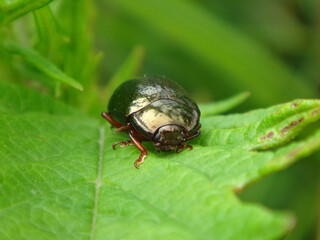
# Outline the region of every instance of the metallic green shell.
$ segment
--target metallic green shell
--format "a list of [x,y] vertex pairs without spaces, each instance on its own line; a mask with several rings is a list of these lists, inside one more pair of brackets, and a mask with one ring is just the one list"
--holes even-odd
[[[150,136],[153,132],[155,127],[151,124],[155,123],[153,118],[157,118],[161,116],[163,121],[158,121],[159,123],[168,120],[167,124],[175,124],[183,126],[189,131],[193,131],[197,126],[199,122],[200,112],[196,103],[189,97],[187,92],[178,84],[164,77],[142,77],[142,78],[126,81],[117,88],[111,97],[108,107],[108,111],[114,120],[124,125],[126,124],[130,117],[130,121],[140,130],[142,134]],[[166,100],[166,99],[171,101],[158,101],[161,100]]]

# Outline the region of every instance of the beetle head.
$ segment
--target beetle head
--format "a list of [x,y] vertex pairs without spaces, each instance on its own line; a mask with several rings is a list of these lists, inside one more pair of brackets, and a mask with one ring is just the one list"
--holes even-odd
[[157,129],[153,136],[152,141],[157,150],[161,149],[161,151],[175,151],[179,145],[180,146],[183,142],[185,142],[187,137],[185,132],[187,130],[180,126],[172,124],[168,124],[161,127]]

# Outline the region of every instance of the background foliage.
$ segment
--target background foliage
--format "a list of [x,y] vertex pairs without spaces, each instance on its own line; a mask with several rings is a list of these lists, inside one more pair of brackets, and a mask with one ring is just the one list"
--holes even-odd
[[[320,32],[319,3],[315,0],[271,0],[219,1],[169,0],[160,1],[152,0],[115,0],[109,1],[63,0],[0,0],[0,80],[20,84],[56,98],[98,119],[100,111],[106,108],[106,103],[114,88],[122,81],[139,74],[166,75],[183,85],[198,102],[208,102],[223,99],[247,90],[252,94],[247,102],[233,111],[241,111],[268,106],[298,98],[313,98],[319,96],[319,42]],[[300,162],[280,173],[271,175],[247,188],[240,196],[245,201],[259,202],[274,209],[291,210],[297,215],[298,224],[288,239],[310,239],[319,238],[320,166],[319,155],[314,154],[308,161]],[[311,126],[304,134],[312,133],[316,126]]]

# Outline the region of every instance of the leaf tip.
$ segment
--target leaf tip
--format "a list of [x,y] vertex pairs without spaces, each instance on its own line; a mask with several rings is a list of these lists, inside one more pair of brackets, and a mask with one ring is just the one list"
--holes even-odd
[[73,85],[72,83],[72,87],[73,87],[80,91],[84,91],[84,89],[82,85],[78,82],[75,80],[74,81]]

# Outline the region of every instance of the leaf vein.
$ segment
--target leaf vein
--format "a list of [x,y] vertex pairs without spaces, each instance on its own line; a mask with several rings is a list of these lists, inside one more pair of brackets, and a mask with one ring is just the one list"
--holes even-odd
[[100,127],[99,140],[99,158],[97,174],[96,183],[95,199],[94,204],[93,215],[91,229],[90,240],[93,240],[95,231],[96,223],[98,208],[99,199],[100,189],[102,184],[101,177],[102,173],[103,155],[104,146],[105,138],[105,131],[104,127]]

